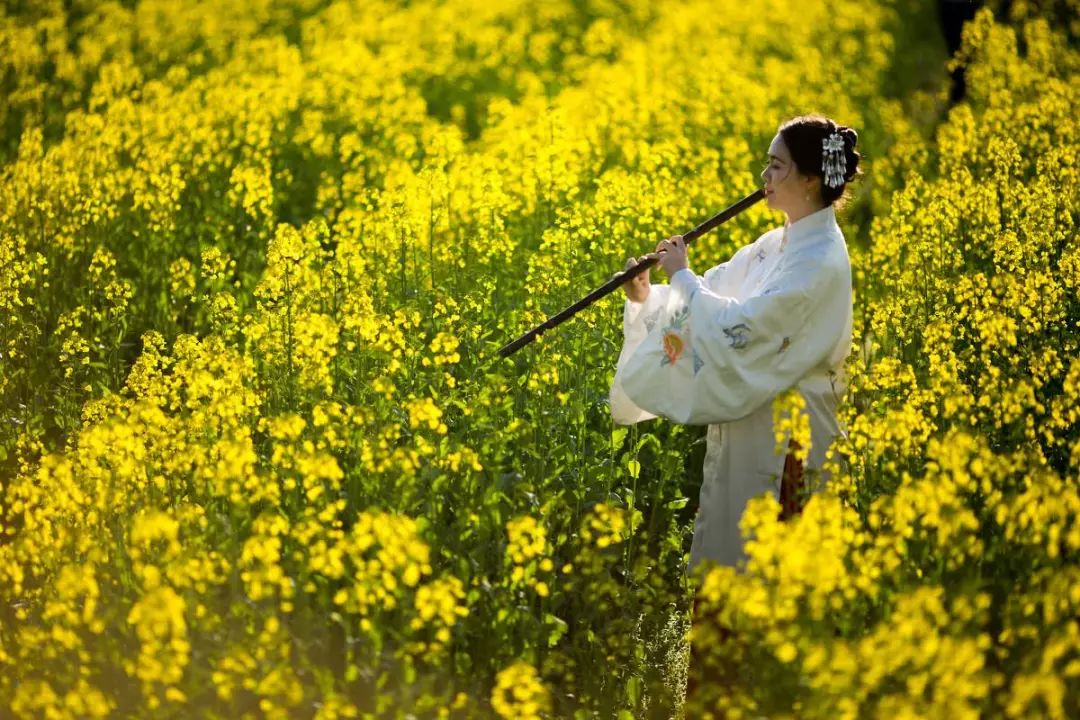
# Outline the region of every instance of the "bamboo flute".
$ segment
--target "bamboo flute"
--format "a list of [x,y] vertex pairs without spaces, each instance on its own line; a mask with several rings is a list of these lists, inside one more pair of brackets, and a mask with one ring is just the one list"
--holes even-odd
[[[632,268],[618,272],[608,281],[581,299],[499,349],[499,357],[506,358],[547,330],[552,329],[595,302],[613,292],[632,279],[659,262],[659,255],[651,254]],[[688,246],[700,236],[739,214],[765,197],[763,189],[759,189],[723,210],[683,235],[684,241]]]

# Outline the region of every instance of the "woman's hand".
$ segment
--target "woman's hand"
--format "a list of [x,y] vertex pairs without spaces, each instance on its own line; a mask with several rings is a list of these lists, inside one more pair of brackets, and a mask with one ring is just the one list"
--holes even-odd
[[660,254],[660,263],[663,267],[669,279],[678,271],[689,267],[686,245],[682,235],[676,235],[660,242],[657,246],[655,252]]
[[[650,275],[651,269],[647,269],[635,277],[623,284],[622,287],[628,299],[634,302],[641,303],[645,302],[650,292]],[[637,265],[639,261],[632,258],[628,258],[624,270],[626,271]],[[643,256],[640,260],[644,260],[648,256]]]

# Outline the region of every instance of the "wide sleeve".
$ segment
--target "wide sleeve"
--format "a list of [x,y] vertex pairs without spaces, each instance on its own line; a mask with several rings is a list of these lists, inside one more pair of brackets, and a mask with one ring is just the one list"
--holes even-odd
[[655,328],[621,367],[620,382],[628,398],[642,410],[680,423],[707,424],[732,421],[746,416],[795,383],[828,356],[844,321],[842,268],[826,254],[807,251],[783,259],[772,274],[750,296],[740,299],[717,293],[691,272],[681,271],[672,278],[662,323]]
[[730,296],[735,294],[744,281],[747,275],[751,259],[757,251],[765,235],[754,242],[741,248],[727,261],[707,270],[703,277],[703,285],[716,294]]
[[620,373],[626,362],[660,321],[669,299],[670,285],[650,285],[650,291],[645,303],[634,302],[627,299],[624,305],[623,324],[624,341],[617,364],[616,372],[609,394],[609,401],[613,419],[616,424],[628,425],[657,417],[633,403],[622,388]]

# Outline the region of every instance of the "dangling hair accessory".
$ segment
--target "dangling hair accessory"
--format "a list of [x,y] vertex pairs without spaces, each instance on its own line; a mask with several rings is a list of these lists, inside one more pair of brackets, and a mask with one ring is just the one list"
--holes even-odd
[[843,184],[846,171],[845,143],[842,134],[835,132],[823,139],[822,146],[822,166],[825,177],[824,182],[829,187],[837,187]]

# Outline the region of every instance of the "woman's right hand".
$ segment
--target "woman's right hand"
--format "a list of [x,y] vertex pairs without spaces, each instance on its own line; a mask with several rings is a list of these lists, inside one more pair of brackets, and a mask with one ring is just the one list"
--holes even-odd
[[[635,277],[623,284],[623,289],[628,299],[634,302],[641,303],[645,302],[649,294],[650,288],[650,268],[642,272]],[[625,266],[624,271],[628,270],[637,265],[639,261],[633,258],[628,258]],[[648,256],[644,256],[640,259],[644,260]]]

